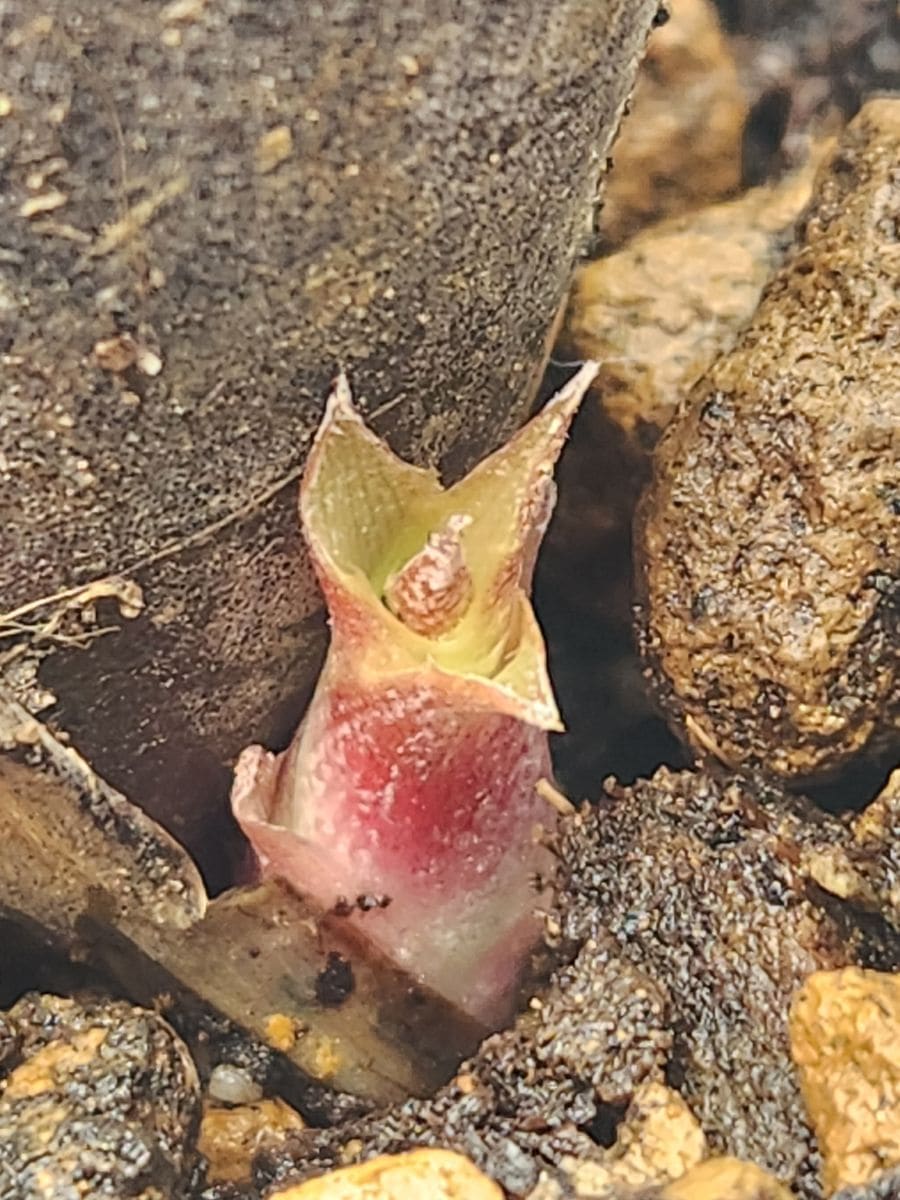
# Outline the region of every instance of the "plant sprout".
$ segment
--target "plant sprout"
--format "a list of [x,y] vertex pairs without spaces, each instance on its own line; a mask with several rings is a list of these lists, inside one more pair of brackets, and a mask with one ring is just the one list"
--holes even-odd
[[244,751],[237,766],[232,806],[265,876],[278,876],[323,908],[345,910],[372,944],[415,978],[489,1026],[508,1018],[523,968],[539,935],[540,879],[551,877],[552,861],[544,843],[557,815],[535,787],[551,774],[547,732],[562,728],[548,673],[544,642],[529,599],[536,556],[555,501],[553,469],[582,396],[597,372],[589,362],[512,440],[447,489],[434,472],[405,463],[368,429],[353,406],[345,378],[338,380],[308,459],[300,495],[300,519],[330,615],[332,643],[310,707],[288,750],[276,756],[255,745]]

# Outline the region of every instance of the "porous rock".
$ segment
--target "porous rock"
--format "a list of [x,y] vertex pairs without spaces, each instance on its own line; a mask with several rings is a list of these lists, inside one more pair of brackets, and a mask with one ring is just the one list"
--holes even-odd
[[790,1054],[787,1015],[794,992],[812,971],[855,962],[856,948],[835,920],[811,901],[794,844],[785,841],[750,784],[662,768],[653,778],[626,788],[611,785],[598,811],[571,825],[561,851],[573,874],[564,899],[563,934],[574,938],[601,921],[616,943],[619,955],[667,991],[673,1040],[667,1071],[701,1125],[712,1151],[757,1163],[810,1198],[818,1196],[817,1157]]
[[814,174],[823,154],[824,144],[797,170],[776,183],[753,188],[740,197],[662,221],[632,238],[623,248],[584,267],[576,278],[568,318],[568,332],[580,353],[599,362],[601,370],[593,389],[610,418],[623,429],[636,453],[643,457],[656,441],[688,391],[722,352],[729,349],[742,326],[752,317],[766,282],[783,257],[793,226],[810,197]]
[[653,31],[638,75],[631,107],[614,147],[614,165],[605,193],[599,228],[604,238],[615,244],[650,221],[692,209],[724,196],[739,185],[741,173],[741,132],[748,108],[727,38],[722,34],[713,0],[670,0],[667,20]]
[[87,1003],[36,994],[24,997],[9,1011],[8,1020],[17,1032],[21,1062],[6,1077],[0,1101],[0,1196],[5,1200],[177,1200],[188,1195],[196,1165],[195,1141],[200,1110],[199,1082],[186,1047],[158,1015],[117,1001]]
[[900,99],[873,99],[852,122],[819,179],[796,245],[767,288],[754,318],[732,351],[715,361],[657,447],[652,483],[638,518],[640,621],[643,648],[668,712],[698,750],[734,766],[753,766],[788,781],[827,777],[860,752],[882,752],[900,738],[898,595],[900,584],[900,301],[896,287],[900,190],[895,154],[900,133]]
[[567,1183],[578,1197],[614,1197],[644,1187],[679,1178],[704,1158],[707,1152],[706,1141],[698,1123],[679,1093],[654,1080],[639,1087],[616,1133],[616,1142],[600,1161],[563,1161],[562,1168]]
[[772,1175],[754,1164],[727,1157],[719,1157],[700,1164],[661,1191],[659,1200],[792,1200],[790,1191]]
[[860,909],[877,913],[884,918],[895,934],[900,935],[900,840],[897,832],[900,828],[900,770],[894,770],[879,795],[847,824],[832,824],[829,829],[821,821],[805,840],[804,864],[810,875],[825,890]]
[[431,1200],[502,1200],[502,1194],[499,1188],[461,1155],[441,1150],[416,1150],[401,1155],[380,1157],[368,1162],[332,1172],[325,1176],[273,1193],[270,1200],[418,1200],[426,1196]]
[[794,1002],[791,1015],[791,1050],[800,1071],[804,1097],[823,1157],[822,1181],[826,1196],[843,1187],[866,1185],[900,1165],[900,976],[856,968],[817,973],[808,979]]

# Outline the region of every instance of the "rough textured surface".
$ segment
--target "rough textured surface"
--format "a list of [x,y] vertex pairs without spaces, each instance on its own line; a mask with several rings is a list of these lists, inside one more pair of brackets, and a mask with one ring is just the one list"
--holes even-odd
[[871,101],[847,129],[834,158],[822,171],[796,247],[767,289],[754,319],[732,352],[716,361],[658,446],[653,483],[639,519],[643,645],[669,710],[697,747],[729,764],[753,765],[790,779],[827,775],[863,749],[898,739],[898,575],[900,571],[900,377],[897,353],[900,313],[896,288],[900,183],[896,163],[900,100]]
[[366,1163],[336,1171],[327,1176],[273,1193],[271,1200],[420,1200],[426,1196],[431,1200],[502,1200],[501,1190],[461,1155],[439,1150],[420,1150],[397,1156],[381,1157]]
[[20,1061],[21,1037],[15,1025],[5,1013],[0,1013],[0,1077],[4,1076]]
[[614,148],[614,168],[605,191],[599,229],[604,239],[616,243],[654,219],[689,210],[735,191],[741,178],[741,133],[748,107],[727,40],[722,34],[713,0],[670,0],[669,19],[652,33],[638,76],[632,104]]
[[570,821],[558,851],[572,873],[560,912],[548,920],[548,936],[561,947],[579,948],[571,964],[556,971],[549,987],[512,1030],[493,1036],[434,1100],[416,1102],[325,1132],[303,1134],[289,1153],[259,1163],[262,1184],[355,1158],[424,1144],[447,1146],[465,1153],[516,1198],[544,1183],[572,1195],[572,1173],[586,1161],[604,1165],[620,1118],[643,1084],[667,1082],[675,1086],[701,1125],[712,1151],[754,1161],[797,1187],[800,1197],[818,1198],[817,1159],[789,1052],[787,1021],[792,994],[810,973],[854,962],[856,950],[836,922],[809,900],[796,844],[779,835],[780,812],[767,812],[746,784],[664,771],[629,789],[612,788],[597,812],[587,811]]
[[579,273],[571,299],[564,339],[566,357],[590,356],[601,362],[596,403],[584,403],[560,466],[560,501],[539,563],[536,601],[552,650],[554,679],[570,736],[556,743],[555,767],[570,794],[592,795],[597,781],[612,773],[626,781],[651,772],[662,762],[678,766],[690,761],[653,709],[635,659],[632,631],[633,586],[632,529],[635,507],[650,475],[650,451],[685,394],[752,316],[763,287],[790,244],[792,225],[810,196],[814,163],[811,156],[801,168],[776,183],[756,188],[736,199],[663,221],[633,237],[620,251],[586,265]]
[[900,976],[851,968],[840,971],[817,973],[808,980],[794,1002],[791,1017],[791,1049],[801,1075],[803,1094],[823,1157],[822,1181],[826,1196],[844,1186],[868,1184],[881,1173],[900,1166]]
[[22,1061],[6,1078],[0,1102],[0,1196],[5,1200],[96,1200],[103,1199],[176,1200],[187,1195],[195,1165],[194,1143],[200,1108],[198,1078],[188,1052],[168,1025],[155,1014],[113,1001],[85,1005],[51,996],[27,995],[7,1015],[18,1034]]
[[614,1196],[638,1188],[680,1178],[705,1157],[707,1150],[705,1138],[697,1121],[679,1093],[657,1082],[652,1081],[639,1086],[617,1131],[616,1142],[600,1161],[563,1161],[563,1170],[576,1196],[593,1197]]
[[[592,218],[599,174],[627,95],[657,0],[540,0],[523,13],[501,0],[296,5],[287,0],[116,6],[85,0],[10,0],[0,15],[2,211],[3,396],[0,405],[0,553],[5,566],[2,612],[114,572],[134,576],[148,600],[144,615],[82,649],[50,637],[42,677],[59,698],[53,713],[103,775],[158,814],[195,849],[222,837],[209,827],[224,816],[225,761],[249,740],[286,737],[323,646],[318,601],[296,528],[294,483],[336,366],[346,365],[366,412],[401,451],[457,474],[520,419],[577,251]],[[44,625],[52,606],[16,618]]]
[[526,1200],[795,1200],[793,1194],[772,1175],[755,1165],[722,1155],[698,1164],[671,1182],[644,1186],[632,1186],[625,1184],[605,1186],[597,1179],[598,1187],[568,1187],[546,1176]]
[[749,787],[737,781],[720,783],[701,775],[663,771],[629,789],[613,788],[598,812],[574,827],[563,849],[564,860],[573,864],[574,899],[563,922],[564,934],[574,938],[601,919],[616,941],[621,955],[668,991],[674,1040],[668,1071],[703,1128],[712,1150],[755,1162],[796,1186],[801,1196],[816,1196],[816,1157],[789,1054],[787,1015],[793,992],[811,971],[852,961],[854,952],[832,920],[809,900],[793,846],[781,840]]
[[900,770],[894,770],[882,792],[848,826],[832,828],[819,843],[813,834],[804,850],[804,865],[813,879],[827,891],[863,910],[879,913],[900,936],[900,804]]
[[661,1080],[671,1037],[666,1021],[667,1003],[665,992],[600,941],[588,937],[573,964],[558,971],[548,991],[509,1030],[485,1040],[478,1053],[432,1101],[415,1101],[333,1130],[303,1134],[289,1154],[262,1157],[259,1173],[261,1185],[374,1154],[393,1153],[418,1145],[449,1147],[469,1156],[513,1196],[522,1196],[536,1184],[541,1166],[558,1165],[566,1156],[587,1160],[602,1153],[590,1130],[613,1129],[617,1115],[644,1080]]
[[288,1133],[302,1129],[305,1125],[298,1113],[278,1098],[265,1099],[253,1104],[241,1104],[234,1107],[207,1107],[204,1112],[198,1139],[198,1149],[207,1161],[207,1178],[210,1183],[249,1181],[251,1164],[254,1156],[262,1149],[280,1145]]
[[659,1200],[792,1200],[790,1191],[770,1174],[753,1164],[727,1157],[723,1157],[700,1164],[661,1192]]
[[659,223],[631,239],[623,249],[584,267],[578,274],[571,301],[566,330],[580,353],[601,363],[601,372],[594,387],[611,419],[624,430],[637,455],[643,455],[653,445],[686,394],[753,315],[764,286],[782,258],[794,224],[811,195],[813,177],[825,147],[821,145],[802,168],[774,184],[752,189],[739,198]]
[[900,1170],[891,1170],[880,1174],[868,1184],[858,1187],[843,1188],[833,1196],[831,1200],[896,1200],[900,1195]]

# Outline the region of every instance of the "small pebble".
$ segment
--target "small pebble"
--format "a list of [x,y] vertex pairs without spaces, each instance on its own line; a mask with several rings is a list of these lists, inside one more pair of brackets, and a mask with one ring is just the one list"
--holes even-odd
[[256,148],[255,160],[256,170],[260,173],[269,173],[293,154],[293,142],[291,130],[287,125],[280,125],[270,130],[259,139]]
[[248,1104],[258,1101],[262,1096],[262,1088],[255,1082],[247,1071],[232,1064],[223,1063],[216,1066],[211,1073],[208,1089],[209,1096],[220,1103],[233,1105]]

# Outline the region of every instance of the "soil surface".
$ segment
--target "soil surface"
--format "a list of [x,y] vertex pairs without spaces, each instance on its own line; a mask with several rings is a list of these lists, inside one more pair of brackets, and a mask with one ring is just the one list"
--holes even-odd
[[512,1029],[490,1038],[435,1099],[407,1104],[331,1131],[302,1133],[293,1151],[261,1165],[260,1182],[267,1186],[344,1161],[348,1155],[394,1152],[416,1145],[445,1145],[467,1154],[513,1196],[527,1196],[544,1170],[565,1182],[567,1158],[600,1161],[635,1090],[646,1081],[667,1081],[678,1089],[696,1116],[712,1150],[753,1161],[792,1183],[801,1197],[819,1198],[818,1155],[805,1114],[788,1038],[788,1014],[793,994],[810,972],[857,962],[863,946],[851,923],[817,902],[801,865],[797,844],[780,826],[791,812],[770,792],[757,792],[746,782],[664,771],[629,788],[611,786],[601,804],[568,821],[558,848],[568,876],[559,911],[547,923],[552,942],[574,955]]

